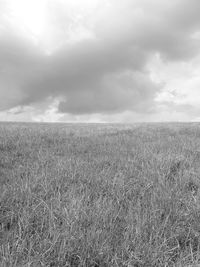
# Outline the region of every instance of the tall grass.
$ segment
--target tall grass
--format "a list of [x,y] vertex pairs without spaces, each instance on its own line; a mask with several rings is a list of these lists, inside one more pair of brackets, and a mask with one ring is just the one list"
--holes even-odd
[[119,267],[187,266],[199,263],[200,226],[200,124],[146,124],[124,125],[82,125],[54,124],[29,124],[1,123],[0,128],[0,266],[37,266],[62,267],[67,266],[76,267],[81,266],[92,267],[121,266]]

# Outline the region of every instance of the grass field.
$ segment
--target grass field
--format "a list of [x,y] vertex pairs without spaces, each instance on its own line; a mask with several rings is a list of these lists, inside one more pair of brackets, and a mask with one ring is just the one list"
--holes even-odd
[[132,125],[80,124],[48,124],[0,123],[0,266],[20,266],[79,267],[114,267],[195,266],[200,260],[200,124],[136,124]]

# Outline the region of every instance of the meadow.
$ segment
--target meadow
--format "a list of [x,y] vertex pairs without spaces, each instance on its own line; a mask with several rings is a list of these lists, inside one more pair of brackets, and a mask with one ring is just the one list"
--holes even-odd
[[196,123],[140,124],[127,125],[117,124],[54,124],[0,123],[0,267],[33,267],[37,266],[62,267],[136,267],[198,266],[200,262],[200,124]]

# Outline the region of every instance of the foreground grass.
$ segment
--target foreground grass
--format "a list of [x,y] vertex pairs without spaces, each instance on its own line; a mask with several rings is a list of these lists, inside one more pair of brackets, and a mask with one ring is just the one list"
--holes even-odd
[[76,267],[81,266],[92,267],[121,266],[119,267],[186,266],[199,262],[200,224],[200,124],[179,124],[109,125],[21,124],[3,123],[0,126],[0,266],[37,266],[62,267],[67,266]]

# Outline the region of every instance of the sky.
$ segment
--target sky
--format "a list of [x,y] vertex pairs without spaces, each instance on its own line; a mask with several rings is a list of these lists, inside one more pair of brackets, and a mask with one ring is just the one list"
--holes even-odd
[[60,122],[121,122],[130,123],[134,122],[179,121],[200,121],[200,0],[194,0],[60,0],[0,0],[0,121]]

